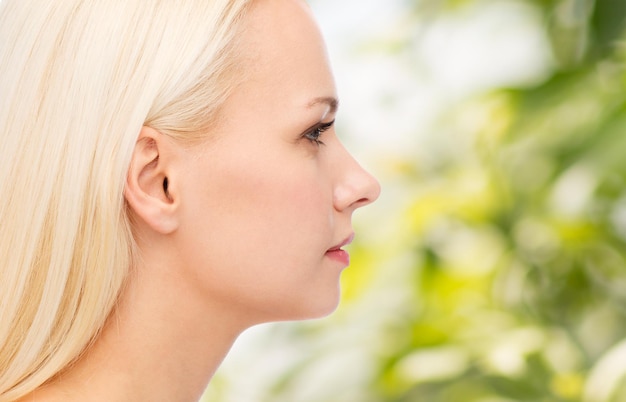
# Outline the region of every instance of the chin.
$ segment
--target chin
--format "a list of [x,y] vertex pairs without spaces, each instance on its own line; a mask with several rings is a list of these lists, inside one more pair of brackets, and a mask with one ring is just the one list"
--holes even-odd
[[302,304],[299,311],[292,311],[292,316],[286,320],[303,320],[325,318],[337,310],[340,300],[340,293],[338,292],[333,295],[327,295],[324,297],[320,297]]
[[340,288],[338,285],[332,289],[312,290],[295,294],[291,293],[270,301],[266,299],[266,303],[247,306],[248,316],[254,325],[272,322],[297,321],[322,318],[331,314],[337,310],[341,296]]

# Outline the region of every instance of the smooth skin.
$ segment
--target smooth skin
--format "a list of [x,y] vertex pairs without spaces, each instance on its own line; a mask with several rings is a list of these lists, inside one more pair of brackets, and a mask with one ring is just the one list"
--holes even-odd
[[141,258],[122,294],[120,301],[94,345],[71,367],[47,385],[22,400],[27,401],[123,401],[178,402],[197,401],[237,336],[246,328],[262,322],[320,317],[334,311],[339,300],[339,277],[346,264],[328,252],[352,236],[351,215],[358,208],[373,202],[381,192],[378,182],[355,162],[336,137],[334,127],[319,128],[335,120],[337,95],[323,40],[306,4],[300,0],[257,0],[250,11],[241,45],[247,77],[224,104],[219,122],[202,145],[182,145],[149,127],[144,127],[136,143],[125,192],[135,225],[134,229]]

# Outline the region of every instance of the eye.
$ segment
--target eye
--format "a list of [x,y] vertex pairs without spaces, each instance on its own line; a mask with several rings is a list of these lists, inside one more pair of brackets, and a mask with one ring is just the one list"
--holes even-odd
[[333,121],[315,126],[303,134],[303,138],[305,138],[311,142],[319,146],[324,144],[320,139],[323,133],[329,129],[334,125],[335,121]]

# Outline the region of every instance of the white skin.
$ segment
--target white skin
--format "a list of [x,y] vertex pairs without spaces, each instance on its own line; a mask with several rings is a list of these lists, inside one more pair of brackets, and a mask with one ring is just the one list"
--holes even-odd
[[[319,135],[323,145],[314,142],[315,127],[334,121],[336,92],[323,41],[307,6],[300,0],[258,0],[249,13],[242,45],[250,75],[225,103],[218,125],[208,134],[209,142],[191,147],[183,146],[147,126],[141,132],[133,156],[125,194],[135,222],[135,233],[141,256],[116,309],[93,346],[55,381],[23,399],[29,401],[178,401],[197,401],[235,339],[244,329],[262,322],[320,317],[334,311],[339,299],[339,277],[346,264],[331,251],[352,235],[351,213],[377,199],[380,189],[377,181],[356,163],[339,141],[332,126]],[[163,181],[167,177],[169,190],[163,191]]]

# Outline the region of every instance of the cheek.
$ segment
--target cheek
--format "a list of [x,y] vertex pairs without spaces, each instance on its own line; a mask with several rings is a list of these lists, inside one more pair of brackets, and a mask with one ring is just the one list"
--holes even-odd
[[263,306],[273,310],[278,305],[293,305],[296,297],[301,297],[305,289],[320,292],[314,285],[336,288],[337,274],[323,278],[324,253],[333,240],[333,219],[332,188],[312,160],[281,158],[257,158],[245,160],[228,160],[221,164],[215,163],[197,178],[197,189],[185,211],[187,225],[182,246],[186,266],[202,285],[202,292],[225,299],[228,303]]
[[296,161],[291,164],[289,160],[282,162],[260,159],[254,163],[243,164],[239,162],[220,169],[220,173],[209,179],[210,187],[206,189],[202,207],[225,227],[239,234],[241,239],[258,240],[249,242],[249,246],[254,247],[263,246],[266,250],[273,244],[279,244],[283,242],[296,243],[299,237],[306,238],[312,241],[317,237],[324,237],[331,234],[332,216],[332,193],[324,178],[311,163]]

